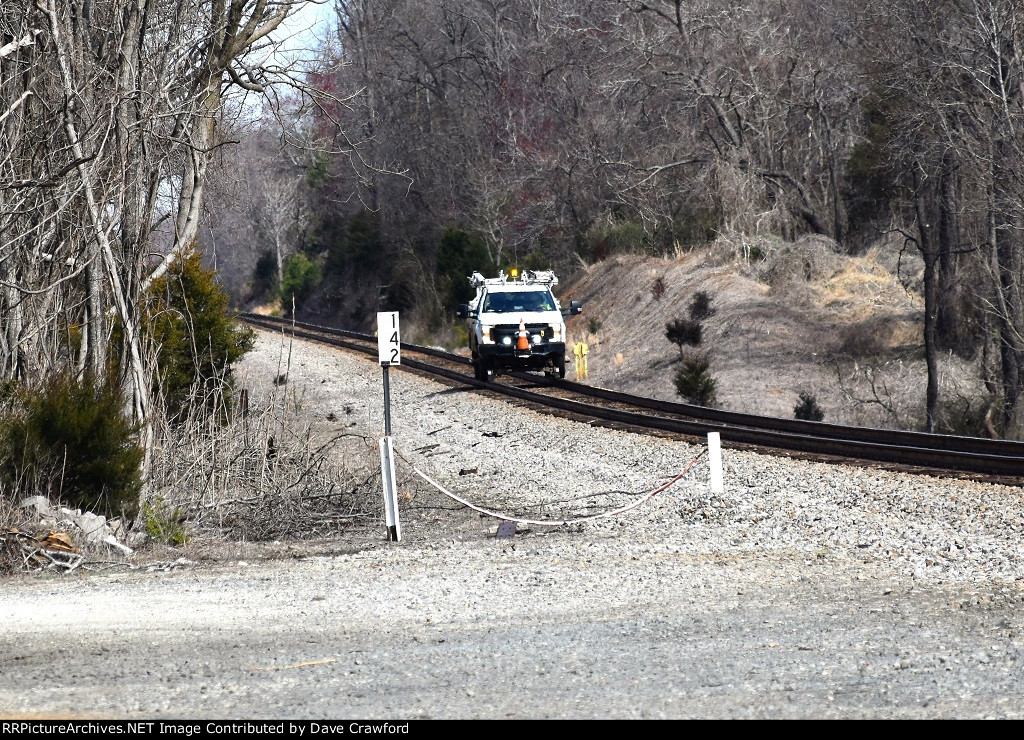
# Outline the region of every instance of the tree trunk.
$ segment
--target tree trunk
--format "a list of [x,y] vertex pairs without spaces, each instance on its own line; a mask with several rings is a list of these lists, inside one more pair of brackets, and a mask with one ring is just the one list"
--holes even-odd
[[1024,328],[1024,303],[1021,284],[1024,274],[1024,247],[1021,242],[1021,229],[1024,225],[1015,207],[1020,207],[1012,188],[1013,174],[1010,170],[1015,161],[1011,146],[1004,141],[998,141],[994,147],[994,165],[992,169],[993,196],[990,218],[991,250],[995,280],[993,286],[996,297],[997,329],[999,340],[1002,376],[1004,437],[1011,439],[1024,439],[1024,394],[1021,387],[1024,382],[1024,338],[1021,333]]
[[939,270],[937,340],[941,349],[964,349],[965,332],[962,326],[961,307],[963,291],[958,279],[960,231],[959,212],[958,165],[952,149],[944,153],[940,178],[938,250],[939,254]]
[[1011,439],[1024,439],[1024,394],[1021,389],[1024,378],[1024,348],[1018,333],[1021,324],[1012,320],[1021,315],[1021,303],[1017,281],[1021,279],[1021,246],[1017,230],[1005,223],[995,228],[995,250],[999,272],[999,291],[1002,297],[1001,302],[1004,307],[998,318],[1004,404],[1004,437]]
[[[76,169],[81,179],[91,234],[89,242],[95,244],[95,252],[91,253],[90,269],[101,267],[105,272],[125,338],[133,398],[133,411],[136,421],[144,426],[148,426],[149,398],[148,376],[143,363],[137,314],[132,310],[125,295],[117,261],[113,252],[104,223],[103,210],[96,197],[96,179],[91,162],[85,157],[80,136],[69,109],[64,107],[64,131],[77,164]],[[54,0],[48,0],[46,10],[61,72],[61,78],[66,99],[71,100],[75,97],[75,87],[72,73],[71,58],[57,13]],[[90,345],[102,343],[106,337],[89,336]],[[90,335],[94,317],[90,315]]]
[[938,405],[938,384],[937,349],[938,277],[937,273],[938,257],[929,232],[929,225],[926,215],[924,186],[919,169],[915,168],[913,179],[915,195],[915,217],[917,222],[919,235],[918,246],[924,260],[924,294],[925,299],[924,320],[924,341],[927,372],[926,407],[926,430],[930,433],[935,431]]
[[105,303],[103,297],[103,264],[98,240],[94,240],[90,243],[89,262],[86,272],[86,288],[87,292],[86,313],[86,320],[82,335],[83,351],[85,358],[85,369],[100,384],[106,376],[107,363]]

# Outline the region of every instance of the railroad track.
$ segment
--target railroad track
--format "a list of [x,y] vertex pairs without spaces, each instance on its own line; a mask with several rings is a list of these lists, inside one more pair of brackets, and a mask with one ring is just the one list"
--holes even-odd
[[[582,421],[686,437],[704,437],[710,432],[719,432],[725,445],[780,450],[803,458],[871,464],[929,474],[1024,485],[1024,442],[845,426],[827,423],[759,416],[647,398],[573,382],[524,373],[510,373],[499,381],[485,382],[474,379],[469,358],[442,350],[403,342],[403,366],[447,381],[518,399],[539,408],[554,410]],[[377,339],[368,334],[253,314],[241,314],[241,318],[252,325],[276,331],[287,330],[289,334],[376,356]]]

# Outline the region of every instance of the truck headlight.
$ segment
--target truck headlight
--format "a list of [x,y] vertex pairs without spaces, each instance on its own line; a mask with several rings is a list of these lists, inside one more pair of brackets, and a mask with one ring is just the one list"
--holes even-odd
[[560,324],[551,324],[551,326],[553,337],[552,336],[553,341],[558,342],[562,341],[562,339],[564,332],[564,325]]
[[494,340],[492,334],[492,326],[485,325],[481,325],[480,329],[481,331],[481,339],[482,343],[487,344],[493,344]]
[[512,343],[512,337],[508,335],[506,335],[502,337],[502,344],[505,346],[510,346]]
[[539,344],[542,342],[542,338],[541,334],[534,334],[531,336],[531,340],[534,345]]

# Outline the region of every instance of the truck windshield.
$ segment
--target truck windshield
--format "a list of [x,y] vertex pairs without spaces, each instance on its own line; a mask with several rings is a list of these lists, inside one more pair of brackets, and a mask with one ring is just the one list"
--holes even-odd
[[549,291],[525,291],[523,292],[508,292],[488,293],[483,308],[483,312],[539,312],[556,310],[553,300]]

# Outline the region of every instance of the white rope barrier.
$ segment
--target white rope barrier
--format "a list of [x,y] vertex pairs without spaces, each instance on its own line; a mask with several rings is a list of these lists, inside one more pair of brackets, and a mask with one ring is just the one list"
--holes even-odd
[[618,516],[638,507],[669,488],[686,475],[697,461],[707,453],[705,449],[689,462],[681,472],[665,484],[655,489],[636,501],[617,509],[599,514],[557,521],[524,519],[510,516],[479,507],[447,490],[416,467],[411,465],[413,471],[438,491],[459,503],[473,510],[483,514],[507,521],[538,526],[549,526],[554,527],[585,522],[607,517]]

